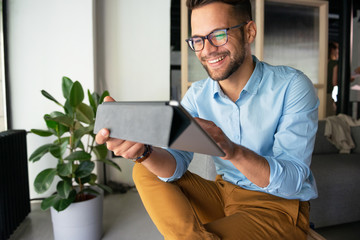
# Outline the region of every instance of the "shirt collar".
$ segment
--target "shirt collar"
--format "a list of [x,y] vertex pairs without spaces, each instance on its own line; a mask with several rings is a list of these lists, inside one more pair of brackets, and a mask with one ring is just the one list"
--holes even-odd
[[254,56],[252,56],[255,64],[255,67],[253,72],[251,76],[248,81],[243,90],[244,90],[253,95],[255,95],[257,92],[262,78],[263,70],[263,65],[258,63],[260,63],[260,61]]
[[[253,95],[255,95],[257,93],[261,79],[262,79],[263,66],[261,64],[257,64],[261,62],[257,59],[257,57],[253,55],[252,57],[254,62],[255,62],[255,68],[250,78],[245,86],[243,90]],[[222,97],[226,96],[225,95],[220,86],[218,82],[213,80],[209,77],[210,80],[212,81],[213,87],[212,89],[214,98],[218,95]]]

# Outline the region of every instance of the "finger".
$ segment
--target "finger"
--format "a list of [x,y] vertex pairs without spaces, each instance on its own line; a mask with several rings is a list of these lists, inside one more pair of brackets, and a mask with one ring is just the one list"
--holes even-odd
[[107,96],[104,98],[104,102],[114,102],[115,101],[111,96]]
[[145,152],[145,148],[144,144],[138,143],[133,143],[133,145],[129,146],[129,147],[126,152],[124,152],[122,156],[125,158],[130,159],[135,159],[139,157]]
[[121,156],[121,154],[124,150],[125,149],[126,151],[126,147],[123,145],[126,141],[121,139],[113,138],[109,138],[107,142],[106,140],[106,145],[109,150],[114,152],[117,156]]
[[105,129],[101,129],[96,135],[95,139],[98,144],[104,144],[109,138],[109,134],[110,134],[109,130],[104,128]]
[[217,126],[211,121],[206,120],[204,119],[198,118],[194,118],[199,125],[203,128],[205,129],[209,129],[215,127]]
[[[195,118],[195,119],[200,126],[209,134],[214,137],[219,134],[222,132],[217,126],[214,122],[199,118]],[[214,134],[215,136],[213,136]]]
[[139,143],[128,141],[124,141],[122,144],[117,146],[113,151],[116,156],[121,156],[128,159],[133,159],[138,157],[142,155],[143,151],[145,151],[144,146],[144,145]]

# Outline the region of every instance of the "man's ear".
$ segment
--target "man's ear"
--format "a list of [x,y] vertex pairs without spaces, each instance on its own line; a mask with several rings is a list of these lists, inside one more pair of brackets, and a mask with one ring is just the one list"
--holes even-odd
[[257,31],[256,23],[254,21],[250,21],[247,25],[246,30],[247,35],[245,36],[247,36],[247,40],[250,45],[255,39]]

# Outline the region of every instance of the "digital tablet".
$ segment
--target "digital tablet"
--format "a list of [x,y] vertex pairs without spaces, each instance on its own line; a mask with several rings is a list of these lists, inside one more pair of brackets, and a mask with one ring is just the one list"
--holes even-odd
[[168,101],[164,102],[105,102],[98,106],[94,129],[94,133],[98,133],[103,128],[109,129],[110,133],[110,137],[142,143],[160,147],[164,147],[192,152],[200,153],[215,156],[225,156],[224,152],[206,132],[201,127],[191,115],[176,101]]

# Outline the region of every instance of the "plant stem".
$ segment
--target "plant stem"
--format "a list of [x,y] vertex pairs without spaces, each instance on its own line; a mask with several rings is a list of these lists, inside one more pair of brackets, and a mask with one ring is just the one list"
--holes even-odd
[[[92,138],[92,142],[90,146],[90,150],[89,154],[91,154],[93,150],[95,141],[95,137],[93,136],[91,136]],[[89,138],[90,140],[90,135],[89,136],[88,140]]]

